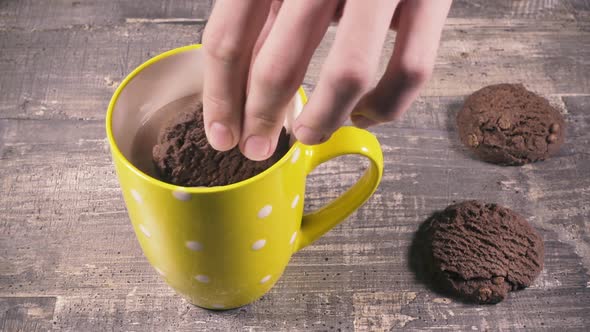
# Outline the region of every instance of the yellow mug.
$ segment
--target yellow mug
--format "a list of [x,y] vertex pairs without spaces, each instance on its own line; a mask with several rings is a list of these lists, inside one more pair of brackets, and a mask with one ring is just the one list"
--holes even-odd
[[[286,155],[271,167],[260,174],[235,184],[215,187],[183,187],[162,182],[142,169],[134,160],[134,146],[138,133],[163,106],[190,95],[198,95],[202,89],[202,52],[199,45],[191,45],[166,52],[147,61],[127,76],[114,93],[107,111],[106,130],[116,170],[129,216],[142,249],[149,262],[169,285],[195,305],[210,309],[231,309],[251,303],[266,293],[280,278],[293,253],[308,245],[343,220],[366,201],[376,189],[382,176],[383,159],[379,141],[367,131],[351,127],[342,127],[325,143],[312,147],[295,141]],[[341,196],[317,211],[303,215],[306,176],[319,164],[343,154],[355,154],[367,157],[370,161],[369,167],[359,181]],[[305,95],[302,88],[288,105],[290,114],[285,124],[288,129],[305,102]],[[149,160],[151,137],[143,137],[141,143],[148,146],[144,151]]]

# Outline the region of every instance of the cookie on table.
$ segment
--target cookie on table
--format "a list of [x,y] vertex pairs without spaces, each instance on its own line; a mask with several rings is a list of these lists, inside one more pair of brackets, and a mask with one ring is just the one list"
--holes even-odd
[[544,252],[544,245],[541,237],[522,216],[507,208],[494,204],[486,204],[476,201],[466,201],[448,207],[443,211],[434,215],[426,222],[424,230],[426,238],[426,263],[430,265],[431,272],[439,288],[441,287],[468,301],[484,304],[492,304],[500,302],[506,297],[508,292],[525,288],[530,286],[543,268]]
[[522,84],[498,84],[485,87],[475,92],[466,99],[456,118],[460,139],[477,157],[487,162],[502,165],[521,165],[546,159],[557,152],[565,140],[565,122],[559,111],[552,107],[546,99],[528,90]]

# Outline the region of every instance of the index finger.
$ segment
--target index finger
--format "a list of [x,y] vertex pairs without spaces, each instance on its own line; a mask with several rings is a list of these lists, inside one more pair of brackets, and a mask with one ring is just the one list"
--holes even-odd
[[225,0],[218,0],[209,19],[203,37],[204,62],[203,109],[205,131],[210,144],[217,150],[226,151],[236,146],[240,137],[242,112],[243,113],[248,70],[253,47],[266,19],[270,6],[270,0],[243,0],[239,1]]

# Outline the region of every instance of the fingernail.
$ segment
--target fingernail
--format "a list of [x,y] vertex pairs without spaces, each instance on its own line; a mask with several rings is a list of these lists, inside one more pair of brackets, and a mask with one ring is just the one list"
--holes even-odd
[[301,125],[295,131],[296,138],[300,141],[305,144],[318,144],[324,142],[326,139],[325,135],[322,133],[305,126]]
[[218,122],[213,122],[209,128],[209,136],[208,138],[209,142],[214,149],[221,151],[225,151],[233,148],[234,142],[233,134],[231,130],[226,126]]
[[378,122],[370,119],[362,115],[351,115],[351,120],[356,127],[365,129],[369,127],[370,126],[378,124]]
[[247,138],[244,145],[244,150],[243,152],[246,157],[252,160],[258,160],[256,161],[264,160],[268,158],[270,154],[270,148],[271,144],[270,139],[265,137],[253,135]]

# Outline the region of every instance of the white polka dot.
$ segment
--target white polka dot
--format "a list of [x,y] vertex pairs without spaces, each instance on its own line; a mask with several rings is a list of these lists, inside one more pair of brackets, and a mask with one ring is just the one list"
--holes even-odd
[[210,278],[208,276],[204,275],[199,275],[195,276],[195,279],[200,282],[203,283],[208,283],[210,282]]
[[212,304],[212,308],[219,309],[223,309],[226,307],[222,304]]
[[271,279],[271,275],[268,275],[264,277],[260,280],[260,284],[263,284],[267,282]]
[[300,153],[301,152],[299,147],[294,150],[296,151],[294,151],[291,159],[291,163],[295,163],[299,159]]
[[258,250],[262,249],[265,245],[266,244],[266,240],[264,239],[260,239],[252,244],[252,250]]
[[154,267],[154,268],[159,275],[164,276],[165,276],[165,274],[162,270],[157,267]]
[[291,207],[294,208],[297,206],[298,202],[300,197],[298,193],[294,198],[291,204]]
[[272,210],[272,206],[270,205],[265,205],[264,207],[259,210],[258,214],[258,218],[260,218],[260,219],[268,217],[271,214]]
[[180,191],[173,191],[173,196],[177,199],[183,201],[187,201],[191,199],[191,194],[186,192]]
[[187,241],[186,243],[186,247],[191,250],[196,251],[200,251],[203,249],[203,245],[199,242],[195,241]]
[[147,228],[142,224],[139,225],[140,230],[146,237],[150,238],[151,236],[151,234]]
[[131,189],[130,191],[133,197],[137,203],[143,203],[143,201],[142,197],[138,191],[134,189]]
[[295,231],[292,235],[289,243],[292,245],[295,241],[297,236],[297,231]]

